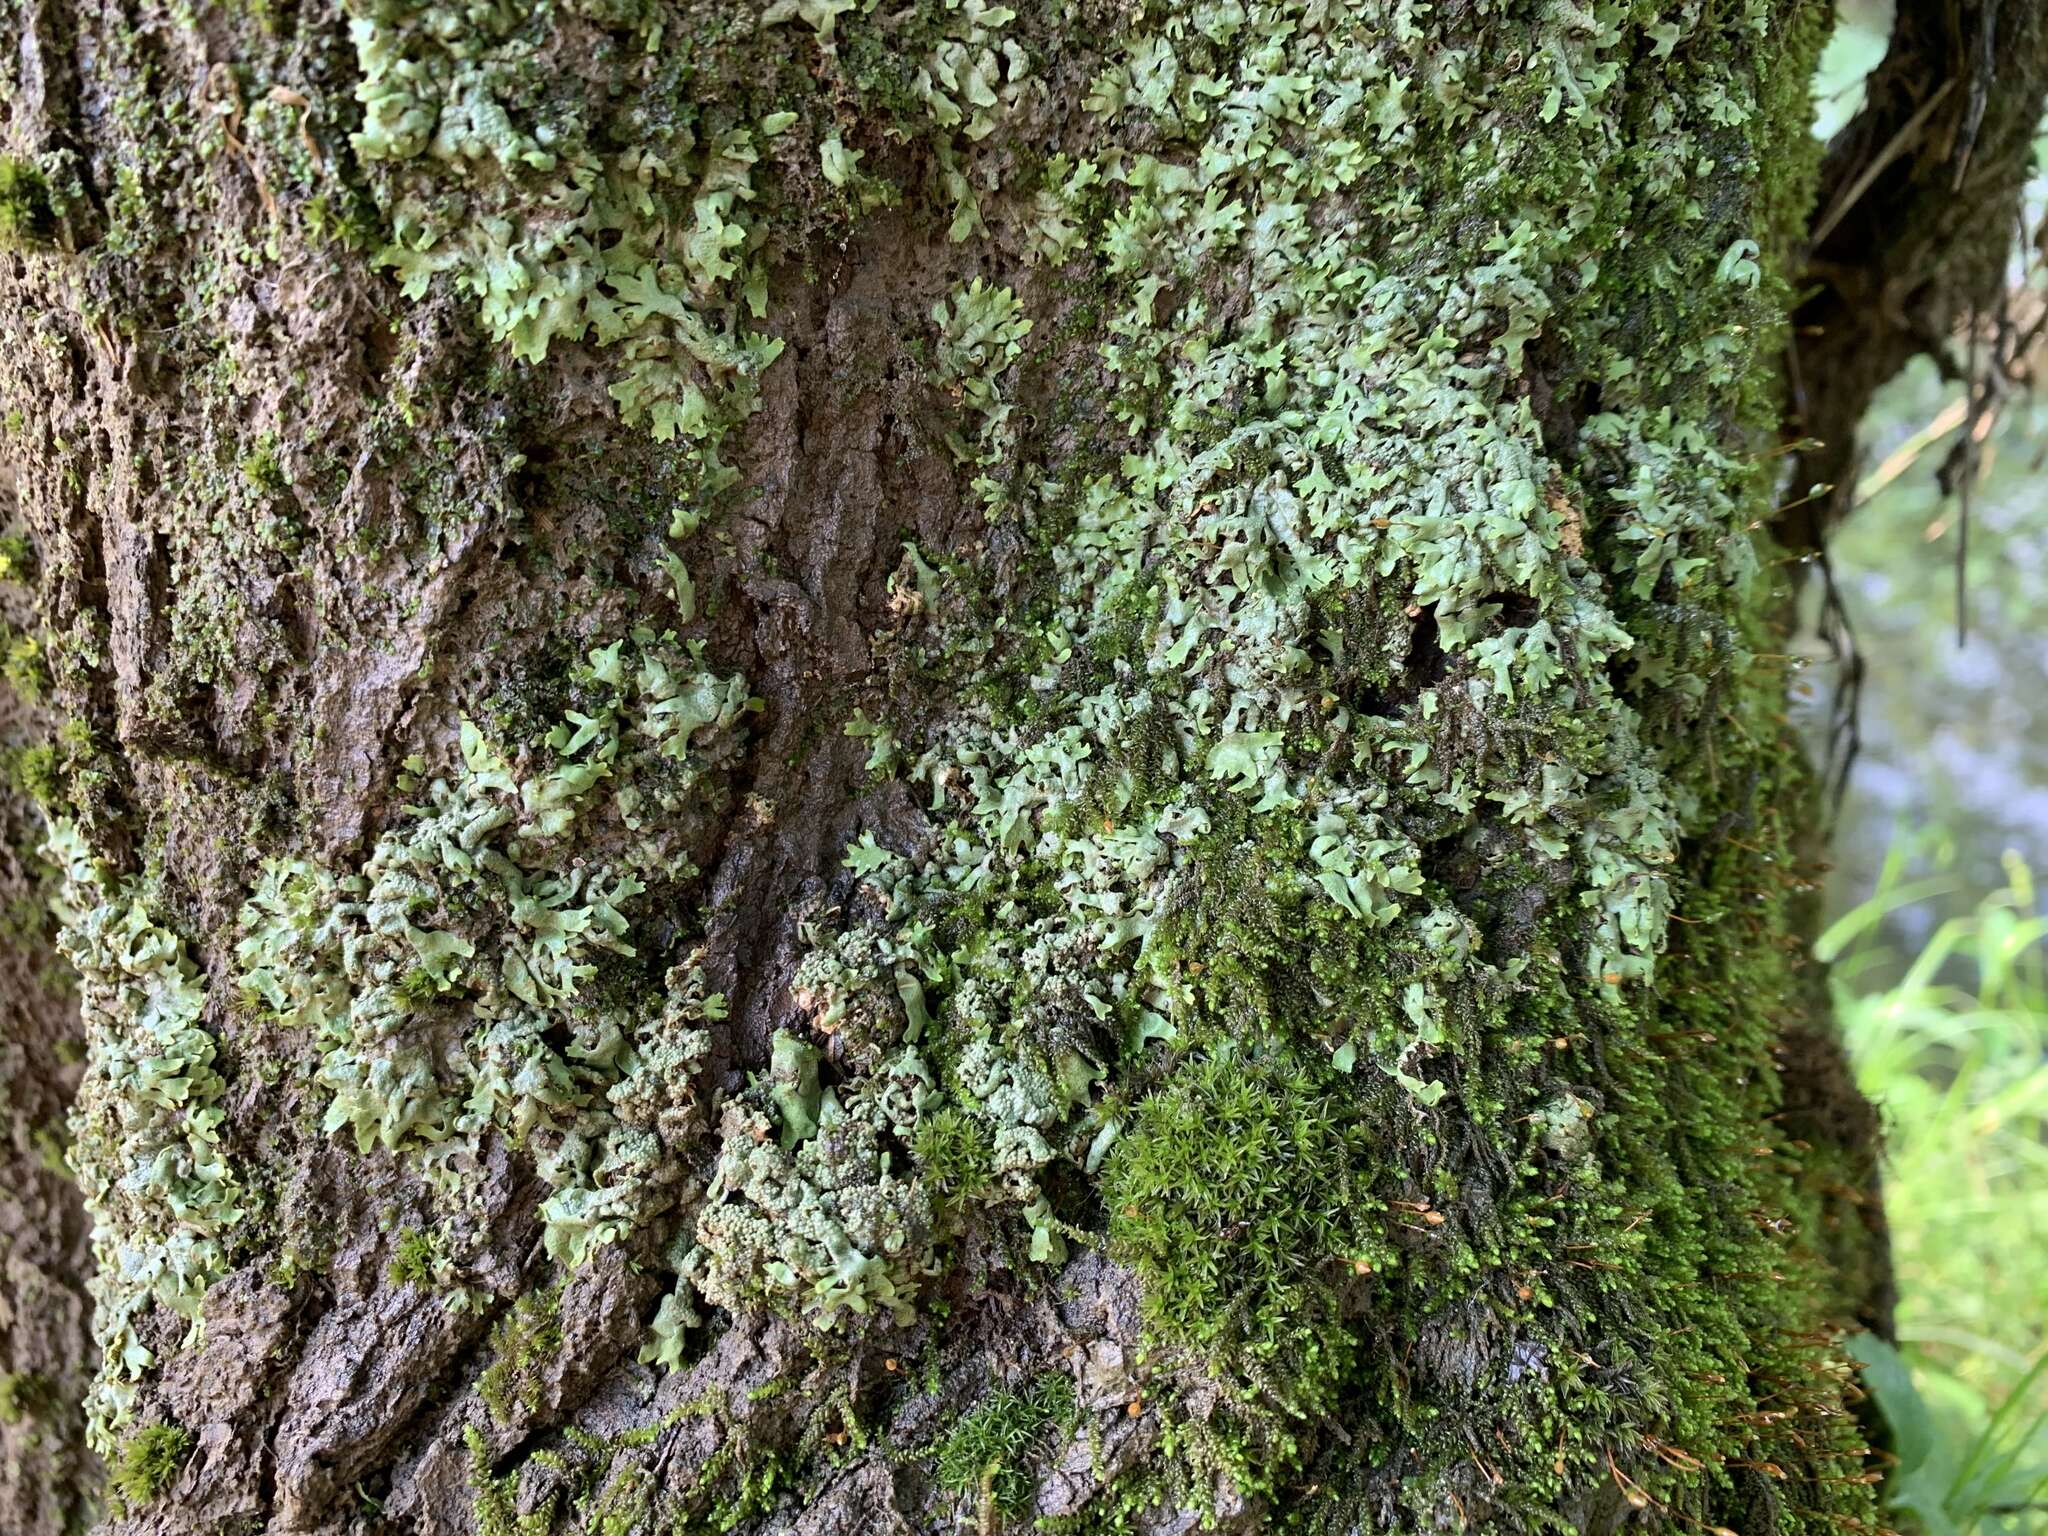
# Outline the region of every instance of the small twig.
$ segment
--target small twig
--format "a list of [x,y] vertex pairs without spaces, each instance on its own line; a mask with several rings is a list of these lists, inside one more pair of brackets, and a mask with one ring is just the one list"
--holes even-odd
[[[1971,496],[1975,479],[1974,446],[1965,449],[1966,458],[1959,488],[1958,547],[1956,566],[1956,613],[1958,650],[1967,644],[1967,558]],[[1968,369],[1970,377],[1971,427],[1975,427],[1977,409],[1976,398],[1980,348],[1980,330],[1977,306],[1973,300],[1971,308]],[[1963,441],[1968,442],[1972,434],[1966,431]]]
[[[1943,492],[1956,496],[1958,543],[1956,570],[1957,646],[1967,644],[1967,560],[1969,525],[1974,485],[1981,463],[1979,449],[1996,423],[1999,408],[1997,380],[1982,364],[1982,320],[1978,304],[1971,303],[1967,370],[1968,408],[1964,430],[1942,465],[1939,477]],[[1996,319],[1999,332],[1996,350],[2002,356],[2012,331],[2009,313],[2002,308]]]
[[1961,126],[1951,191],[1961,192],[1989,99],[1991,86],[1996,76],[1996,40],[1999,0],[1988,0],[1983,9],[1982,24],[1977,33],[1975,67],[1970,76],[1970,96]]
[[1940,412],[1924,427],[1883,460],[1874,471],[1857,482],[1854,490],[1853,505],[1859,508],[1912,468],[1926,450],[1964,424],[1969,412],[1969,400],[1965,397],[1952,402]]
[[1822,789],[1829,807],[1827,833],[1831,837],[1844,803],[1851,774],[1861,750],[1860,719],[1865,663],[1824,542],[1816,555],[1824,586],[1819,633],[1838,669],[1838,681],[1831,702]]

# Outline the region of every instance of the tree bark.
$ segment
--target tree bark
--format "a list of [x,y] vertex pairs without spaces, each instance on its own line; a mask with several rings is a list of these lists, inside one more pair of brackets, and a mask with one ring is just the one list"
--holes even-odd
[[[97,1473],[84,1451],[82,1402],[91,1374],[88,1221],[75,1184],[67,1177],[65,1118],[79,1079],[81,1047],[78,1005],[51,940],[48,876],[32,852],[40,840],[40,817],[20,783],[35,776],[36,747],[52,725],[20,689],[20,666],[0,690],[0,930],[0,1198],[0,1508],[10,1512],[6,1529],[27,1536],[55,1536],[83,1525]],[[13,655],[34,626],[24,545],[0,543],[10,582],[0,588],[0,627]],[[15,489],[11,477],[0,476],[0,510],[11,510]]]
[[[37,1173],[0,1228],[50,1279],[10,1266],[0,1365],[48,1379],[46,1457],[15,1459],[35,1532],[93,1513],[118,1532],[1187,1530],[1868,1531],[1876,1508],[1841,1331],[1888,1308],[1872,1136],[1803,958],[1816,796],[1784,717],[1787,572],[1769,533],[1781,481],[1779,364],[1818,171],[1806,91],[1825,8],[1781,2],[1511,6],[799,0],[754,10],[653,1],[22,4],[6,16],[0,392],[38,613],[20,661],[60,725],[13,775],[35,798],[56,941],[78,975],[77,1210]],[[9,1015],[25,1127],[65,1097],[56,1001]]]

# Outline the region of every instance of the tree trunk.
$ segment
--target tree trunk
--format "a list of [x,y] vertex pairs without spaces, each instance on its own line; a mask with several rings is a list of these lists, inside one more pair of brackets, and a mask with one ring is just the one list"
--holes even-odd
[[[47,932],[48,872],[33,858],[42,824],[21,784],[36,781],[37,744],[50,725],[29,695],[38,692],[22,637],[34,629],[26,545],[18,537],[0,542],[0,635],[16,665],[0,688],[0,1510],[11,1516],[0,1527],[23,1536],[55,1536],[84,1524],[95,1479],[84,1453],[80,1404],[91,1374],[88,1218],[65,1166],[65,1116],[80,1075],[79,1014]],[[15,487],[0,468],[0,511],[11,505]]]
[[[84,1066],[70,1128],[92,1259],[67,1251],[54,1178],[9,1179],[0,1363],[38,1387],[22,1528],[181,1532],[1091,1531],[1873,1529],[1875,1497],[1839,1331],[1887,1310],[1871,1116],[1844,1074],[1804,952],[1817,796],[1785,722],[1788,567],[1768,537],[1781,486],[1779,357],[1818,176],[1806,93],[1825,8],[1764,0],[1625,5],[784,1],[757,11],[658,0],[16,3],[6,20],[0,388],[37,613],[9,654],[63,724],[12,762],[41,817],[55,941],[75,969]],[[64,1090],[55,1001],[8,1014],[17,1127],[47,1127]],[[91,1267],[92,1343],[78,1362],[72,1280]],[[2037,21],[2008,16],[2000,61],[2034,58]]]

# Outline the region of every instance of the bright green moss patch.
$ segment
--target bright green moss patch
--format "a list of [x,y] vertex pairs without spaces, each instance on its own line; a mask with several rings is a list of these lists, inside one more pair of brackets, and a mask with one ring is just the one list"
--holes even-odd
[[1349,1363],[1352,1336],[1339,1322],[1339,1293],[1344,1286],[1387,1266],[1392,1255],[1382,1234],[1381,1204],[1370,1191],[1377,1153],[1355,1089],[1282,1053],[1265,1054],[1256,1045],[1186,1063],[1138,1105],[1102,1169],[1111,1252],[1142,1275],[1146,1316],[1164,1338],[1193,1347],[1215,1362],[1284,1361],[1283,1395],[1314,1402]]
[[965,1202],[985,1195],[995,1182],[994,1154],[988,1139],[971,1114],[950,1105],[926,1116],[918,1127],[915,1151],[922,1176],[943,1200]]
[[57,750],[50,742],[40,742],[21,747],[0,749],[0,774],[6,782],[17,787],[39,806],[53,809],[58,805],[62,790],[62,777]]
[[41,646],[33,633],[13,631],[10,626],[0,623],[0,679],[22,699],[31,704],[42,702],[49,688],[50,676]]
[[32,161],[13,155],[0,155],[0,248],[32,249],[48,245],[55,236],[55,218],[47,179]]
[[274,434],[265,434],[240,461],[239,469],[246,482],[257,491],[268,494],[276,494],[286,490],[288,482],[279,461],[277,440]]
[[502,1475],[495,1475],[487,1443],[475,1424],[464,1426],[465,1445],[469,1455],[469,1484],[473,1500],[473,1510],[479,1536],[547,1536],[553,1527],[559,1496],[551,1496],[541,1508],[524,1515],[517,1512],[518,1479],[516,1470]]
[[193,1436],[180,1425],[153,1425],[136,1432],[123,1443],[108,1477],[111,1488],[131,1507],[150,1503],[172,1484],[192,1451]]
[[389,1266],[388,1275],[393,1284],[409,1284],[426,1285],[434,1280],[445,1259],[435,1233],[419,1228],[410,1228],[400,1236],[393,1259]]
[[1028,1462],[1056,1426],[1071,1426],[1076,1409],[1072,1378],[1052,1371],[1021,1388],[1000,1390],[987,1397],[940,1442],[934,1454],[934,1474],[941,1488],[972,1496],[982,1515],[985,1530],[989,1514],[1012,1516],[1022,1509],[1034,1486]]
[[[0,536],[0,582],[14,583],[26,585],[34,581],[39,567],[33,546],[27,538],[16,534]],[[18,427],[20,413],[16,411],[9,413]]]
[[[522,1456],[501,1473],[496,1469],[486,1437],[474,1423],[463,1427],[473,1514],[479,1536],[542,1536],[571,1530],[586,1536],[639,1536],[655,1530],[686,1536],[731,1530],[733,1523],[693,1518],[693,1513],[710,1501],[709,1486],[732,1470],[733,1455],[723,1446],[696,1469],[696,1478],[680,1493],[662,1491],[659,1479],[644,1465],[627,1460],[629,1454],[654,1445],[684,1419],[717,1416],[724,1407],[723,1393],[715,1391],[680,1405],[662,1419],[610,1435],[598,1435],[570,1424],[545,1447]],[[522,1473],[529,1463],[543,1473],[545,1492],[527,1513],[520,1513]],[[776,1473],[771,1469],[754,1479],[764,1497],[777,1486]],[[744,1472],[735,1506],[746,1503]]]

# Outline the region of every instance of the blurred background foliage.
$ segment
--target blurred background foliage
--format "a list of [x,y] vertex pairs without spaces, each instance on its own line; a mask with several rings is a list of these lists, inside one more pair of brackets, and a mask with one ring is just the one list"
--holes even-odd
[[2048,930],[2029,868],[2017,853],[2006,856],[2004,883],[1937,927],[1894,975],[1903,952],[1886,939],[1889,918],[1964,892],[1953,839],[1924,833],[1896,839],[1871,895],[1842,913],[1819,943],[1860,1082],[1887,1116],[1886,1197],[1900,1289],[1896,1353],[1868,1336],[1853,1345],[1893,1431],[1899,1463],[1891,1487],[1893,1503],[1929,1535],[2048,1530],[2048,1377],[2041,1326],[2048,1304],[2048,958],[2042,947]]
[[[1828,894],[1832,923],[1819,945],[1861,1084],[1886,1115],[1886,1197],[1900,1289],[1897,1350],[1867,1336],[1851,1342],[1895,1439],[1890,1501],[1895,1526],[1932,1535],[2048,1532],[2048,935],[2032,871],[2048,872],[2048,396],[2026,387],[2048,348],[2039,338],[2000,348],[1989,320],[1984,338],[1957,341],[1950,377],[1925,357],[1885,389],[1866,420],[1854,512],[1831,542],[1826,569],[1808,582],[1801,708],[1819,759],[1843,767],[1847,742],[1829,726],[1861,659],[1856,748],[1839,805]],[[1860,106],[1862,79],[1885,52],[1892,0],[1840,0],[1840,24],[1816,79],[1816,134],[1829,138]],[[2048,138],[2043,138],[2011,269],[2006,338],[2028,338],[2048,309]],[[1823,610],[1831,579],[1854,649],[1826,640]]]

